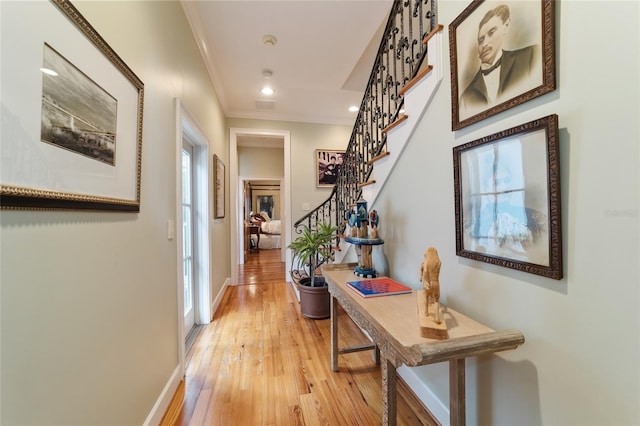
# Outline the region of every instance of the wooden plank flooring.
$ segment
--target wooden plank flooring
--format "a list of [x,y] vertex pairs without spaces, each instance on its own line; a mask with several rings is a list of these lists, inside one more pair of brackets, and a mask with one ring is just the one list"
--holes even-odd
[[[381,423],[382,401],[380,368],[372,361],[371,351],[339,355],[340,372],[332,372],[330,366],[330,320],[312,320],[302,317],[291,284],[285,282],[284,265],[280,260],[280,250],[263,250],[250,256],[247,262],[239,268],[239,286],[228,287],[210,325],[203,326],[187,356],[186,375],[163,421],[162,425],[375,425]],[[401,395],[398,399],[398,425],[436,424],[420,409],[412,409]],[[345,313],[340,318],[340,346],[364,343],[368,340]]]

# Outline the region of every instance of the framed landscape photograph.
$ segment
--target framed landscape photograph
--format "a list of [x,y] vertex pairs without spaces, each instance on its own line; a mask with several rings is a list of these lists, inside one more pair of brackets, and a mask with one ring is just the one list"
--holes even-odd
[[221,159],[216,155],[214,154],[213,162],[214,190],[214,218],[225,218],[225,166]]
[[341,166],[342,166],[345,152],[344,150],[315,150],[316,170],[316,187],[333,187],[337,180]]
[[8,39],[23,40],[19,49],[2,49],[3,120],[0,142],[0,204],[3,209],[140,211],[140,192],[144,87],[142,82],[68,0],[54,0],[50,2],[9,2],[3,5],[3,14],[10,15],[12,24],[3,26],[3,35]]
[[554,45],[555,41],[554,0],[519,1],[496,1],[474,0],[449,26],[451,78],[452,129],[457,130],[477,122],[552,91],[556,89]]
[[456,234],[456,255],[555,279],[561,279],[563,275],[562,255],[560,175],[558,120],[556,115],[551,115],[453,148]]

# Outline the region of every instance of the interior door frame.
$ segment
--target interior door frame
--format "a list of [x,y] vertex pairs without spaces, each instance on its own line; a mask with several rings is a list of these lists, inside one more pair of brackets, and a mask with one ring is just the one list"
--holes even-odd
[[[284,185],[284,178],[280,177],[263,177],[239,176],[238,179],[239,198],[240,202],[239,212],[244,213],[243,204],[244,200],[243,198],[244,184],[247,182],[272,181],[278,181],[280,188],[280,208],[278,212],[279,217],[282,218],[286,215],[283,191]],[[244,241],[243,234],[239,234],[239,253],[243,254],[239,257],[239,264],[245,263],[242,260],[244,256]],[[286,262],[286,246],[284,243],[284,235],[281,234],[281,260]],[[283,220],[280,224],[284,224]],[[281,225],[281,232],[283,227]],[[242,228],[242,229],[244,233],[244,228]]]
[[291,242],[291,194],[290,175],[291,161],[290,154],[291,150],[290,131],[286,130],[268,130],[245,128],[230,128],[230,165],[229,169],[230,183],[230,215],[234,219],[231,229],[231,262],[232,284],[237,285],[238,266],[243,260],[243,246],[240,242],[244,232],[244,220],[242,206],[242,187],[239,174],[238,149],[237,137],[246,135],[273,136],[283,137],[284,165],[284,175],[280,195],[283,203],[282,234],[283,255],[285,264],[285,271],[289,271],[291,263],[291,253],[286,248]]
[[[211,316],[210,240],[210,200],[211,164],[209,158],[209,142],[195,120],[177,97],[175,101],[176,121],[175,171],[176,175],[176,220],[173,226],[175,230],[177,250],[177,266],[178,324],[178,345],[179,361],[182,374],[185,370],[185,344],[186,334],[184,328],[184,282],[182,269],[183,261],[182,247],[183,243],[182,216],[182,155],[183,135],[186,136],[193,149],[195,209],[194,232],[194,268],[196,309],[195,324],[209,324]],[[172,227],[170,223],[169,233]]]

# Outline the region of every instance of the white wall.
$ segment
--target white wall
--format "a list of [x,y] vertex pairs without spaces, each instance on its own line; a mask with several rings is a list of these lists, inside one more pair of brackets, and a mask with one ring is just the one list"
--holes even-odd
[[[418,273],[425,248],[436,246],[442,261],[441,280],[442,302],[496,329],[517,328],[525,335],[526,343],[516,350],[467,361],[467,424],[496,425],[640,425],[639,403],[640,279],[638,266],[640,233],[639,70],[639,2],[557,1],[556,28],[558,90],[457,132],[450,131],[450,82],[445,78],[432,107],[427,111],[375,206],[381,217],[381,231],[391,276],[419,288]],[[554,113],[559,115],[561,160],[564,279],[557,281],[455,256],[454,201],[452,147]],[[447,365],[439,365],[411,369],[444,405],[448,403]],[[468,5],[467,1],[442,1],[438,2],[439,23],[445,24],[445,47],[450,23]],[[448,60],[444,75],[449,76]]]
[[[167,239],[167,221],[176,217],[175,97],[180,98],[212,144],[210,151],[228,160],[224,117],[179,2],[74,2],[86,18],[145,84],[141,209],[140,213],[64,212],[2,212],[0,216],[1,354],[1,424],[92,425],[138,425],[143,423],[178,366],[177,293],[177,241]],[[211,221],[212,293],[214,299],[229,274],[229,219]],[[2,49],[21,49],[19,40],[8,41],[3,37]],[[10,8],[13,2],[2,1],[2,19],[11,19]],[[43,2],[28,2],[28,8],[43,7]]]

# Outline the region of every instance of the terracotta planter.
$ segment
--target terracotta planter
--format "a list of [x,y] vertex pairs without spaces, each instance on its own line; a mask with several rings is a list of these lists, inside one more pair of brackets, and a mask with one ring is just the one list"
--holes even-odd
[[[312,287],[309,285],[310,279],[306,278],[301,279],[297,286],[300,293],[300,305],[301,313],[304,317],[312,319],[325,319],[330,317],[330,295],[324,277],[315,276],[316,286]],[[322,283],[318,283],[320,279]]]

